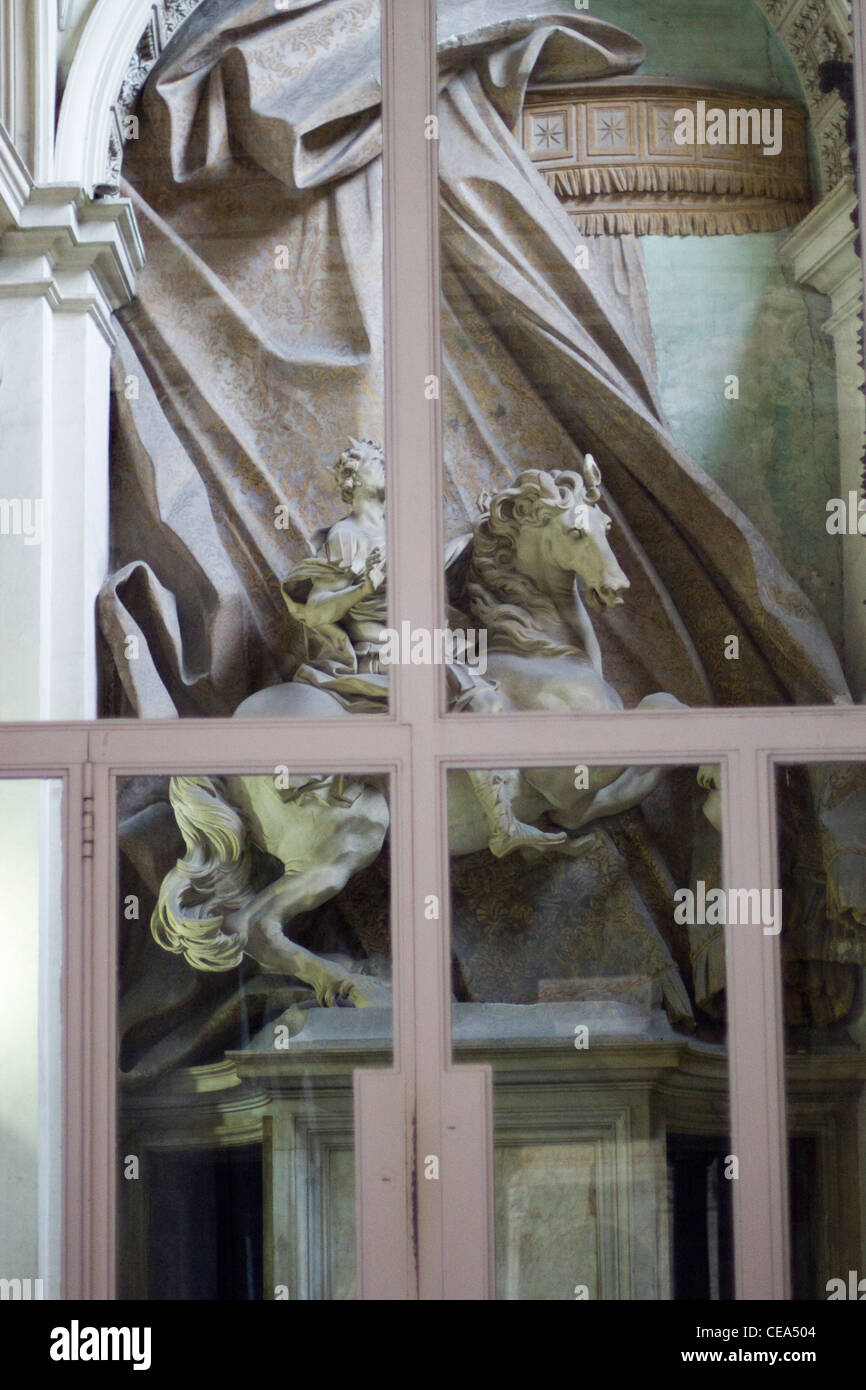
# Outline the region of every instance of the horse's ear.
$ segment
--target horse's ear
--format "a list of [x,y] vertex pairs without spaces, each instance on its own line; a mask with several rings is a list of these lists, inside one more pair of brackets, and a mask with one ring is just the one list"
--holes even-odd
[[591,454],[586,454],[581,470],[586,486],[586,497],[587,501],[594,504],[600,499],[602,478],[600,470]]
[[493,523],[513,539],[516,529],[514,510],[517,494],[511,489],[498,494],[491,499],[490,506],[490,517]]

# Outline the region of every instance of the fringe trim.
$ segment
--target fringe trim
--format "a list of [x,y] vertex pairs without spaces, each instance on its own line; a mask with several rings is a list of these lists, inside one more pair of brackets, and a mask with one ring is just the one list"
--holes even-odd
[[559,197],[579,197],[617,193],[694,193],[724,195],[738,194],[750,197],[768,197],[788,202],[808,203],[810,198],[810,183],[793,175],[783,175],[771,169],[763,170],[725,169],[694,165],[625,165],[621,166],[582,166],[542,171],[548,184]]
[[580,232],[584,236],[619,235],[665,236],[686,235],[709,236],[775,231],[795,225],[810,212],[810,204],[785,203],[757,208],[690,208],[684,207],[644,212],[618,210],[591,212],[568,209]]

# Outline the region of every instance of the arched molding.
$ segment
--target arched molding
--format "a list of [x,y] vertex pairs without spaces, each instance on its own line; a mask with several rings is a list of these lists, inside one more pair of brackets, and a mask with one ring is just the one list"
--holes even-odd
[[837,92],[825,93],[821,91],[819,69],[821,64],[832,59],[850,61],[853,54],[853,39],[851,29],[851,10],[849,0],[756,0],[779,36],[793,63],[802,85],[815,139],[819,165],[822,197],[828,195],[851,171],[846,131],[847,108]]
[[117,108],[128,107],[136,97],[149,72],[169,38],[199,4],[200,0],[98,0],[86,25],[71,66],[60,109],[55,158],[56,177],[59,182],[76,183],[88,192],[110,179],[122,147]]

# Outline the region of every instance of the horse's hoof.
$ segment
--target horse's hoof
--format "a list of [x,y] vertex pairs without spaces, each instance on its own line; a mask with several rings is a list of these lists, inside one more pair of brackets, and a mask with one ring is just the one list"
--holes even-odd
[[[598,831],[577,837],[563,836],[562,842],[552,847],[552,852],[567,857],[577,858],[582,857],[598,844],[599,840]],[[523,849],[523,857],[531,863],[537,863],[543,856],[546,851],[546,849],[528,848]]]
[[529,826],[520,826],[518,832],[512,835],[500,832],[492,837],[489,843],[490,852],[499,859],[517,850],[528,851],[533,854],[541,854],[555,850],[564,845],[568,838],[566,832],[544,832]]
[[599,843],[599,834],[596,830],[588,834],[573,838],[569,837],[567,843],[560,852],[569,857],[582,857]]
[[354,1008],[379,1007],[390,1007],[392,1003],[392,995],[390,989],[379,981],[366,977],[352,983],[350,990],[345,998]]
[[326,1007],[352,1007],[356,1008],[375,1007],[390,1007],[392,1003],[392,993],[389,987],[373,976],[350,975],[336,982],[325,991],[320,1001]]
[[672,966],[663,972],[659,980],[664,1001],[671,1024],[687,1032],[693,1032],[696,1027],[696,1022],[688,993],[676,966]]

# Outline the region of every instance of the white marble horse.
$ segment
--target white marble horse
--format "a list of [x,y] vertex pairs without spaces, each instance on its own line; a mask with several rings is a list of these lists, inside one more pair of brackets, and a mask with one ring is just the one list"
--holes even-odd
[[[316,955],[290,938],[292,919],[336,896],[353,875],[371,864],[382,848],[389,821],[387,798],[377,779],[289,777],[235,776],[223,778],[175,777],[170,785],[172,802],[187,854],[165,878],[152,925],[157,940],[201,970],[229,969],[246,953],[269,969],[290,974],[310,984],[320,1004],[376,1005],[388,997],[383,983],[336,958]],[[588,456],[581,473],[528,470],[494,498],[463,547],[464,599],[471,621],[488,631],[490,685],[479,707],[494,710],[543,710],[574,714],[622,709],[622,700],[603,675],[600,648],[586,608],[619,604],[629,585],[607,539],[611,523],[601,507],[599,470]],[[523,827],[546,827],[539,840],[520,844],[525,854],[581,854],[593,837],[574,833],[639,804],[655,787],[666,770],[661,767],[589,768],[577,779],[571,767],[505,770],[497,778],[510,812]],[[449,839],[453,855],[471,854],[492,844],[492,820],[472,773],[455,772],[449,780]],[[352,716],[338,701],[314,685],[289,683],[253,695],[237,711],[238,716]],[[253,884],[251,843],[283,862],[284,874],[262,889]],[[641,708],[679,707],[675,697],[660,692],[641,701]]]

